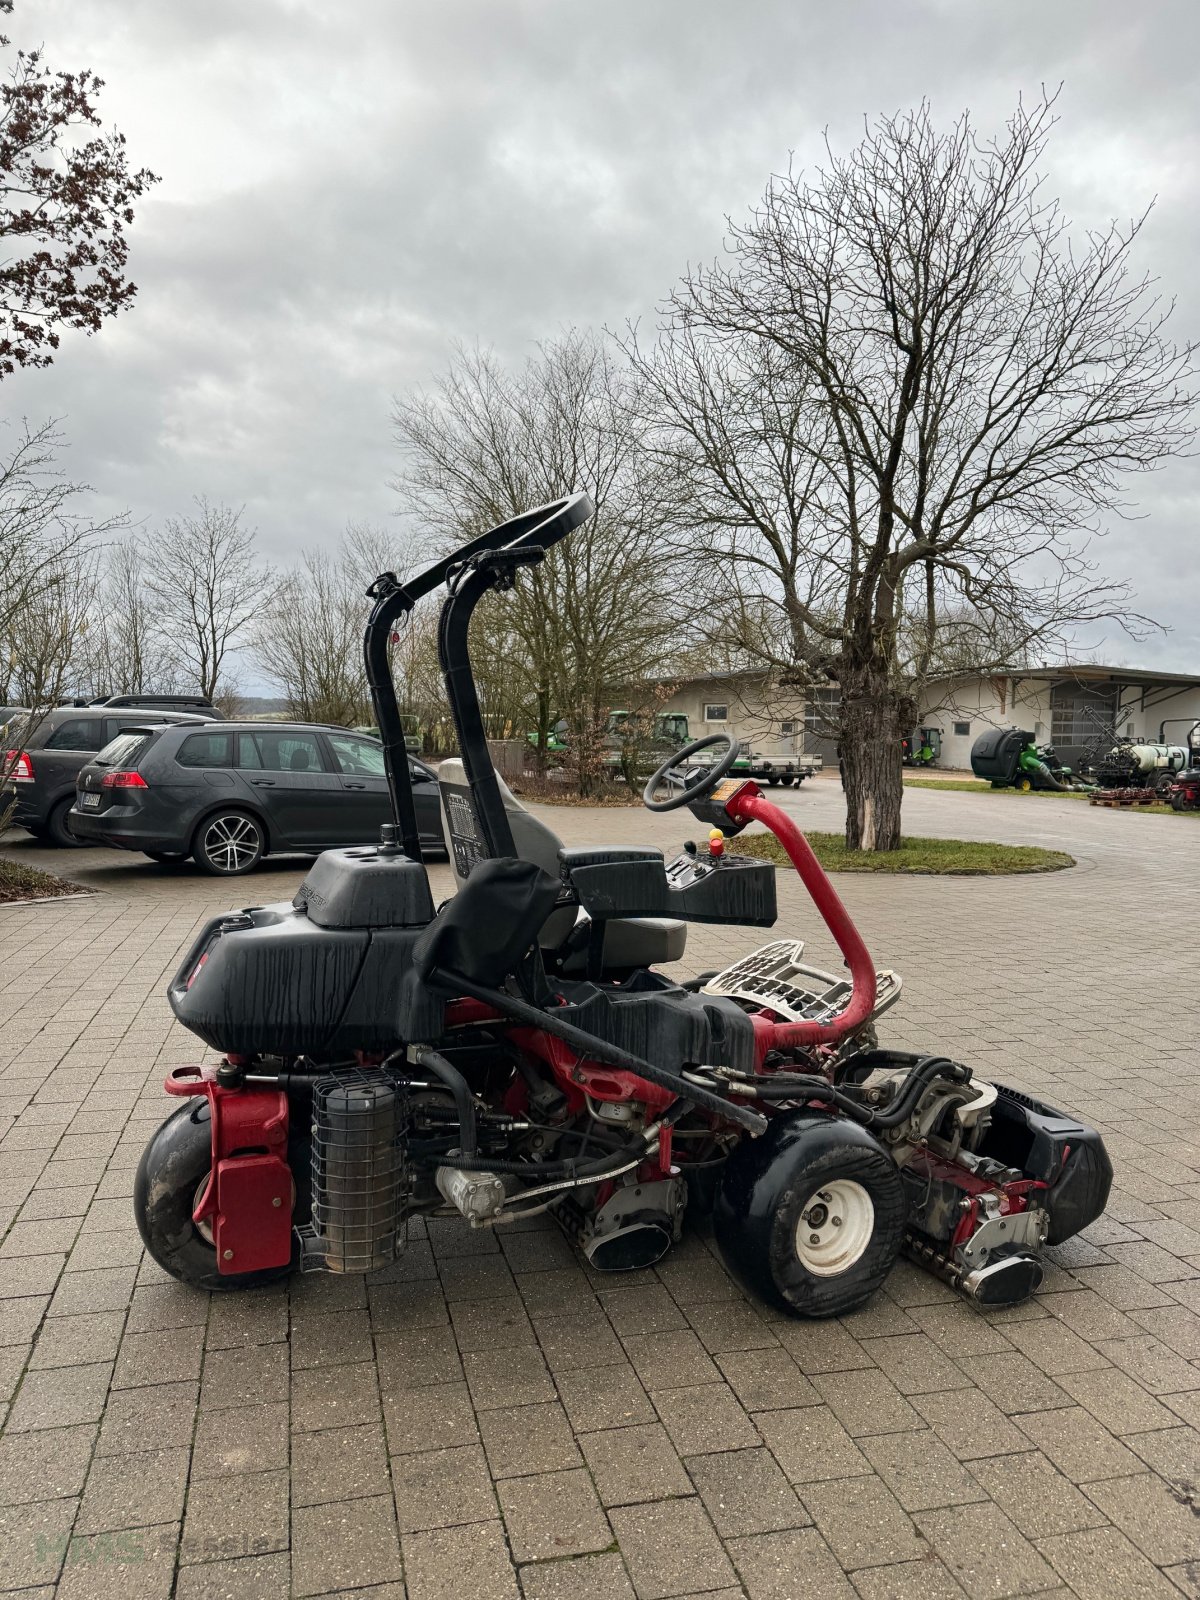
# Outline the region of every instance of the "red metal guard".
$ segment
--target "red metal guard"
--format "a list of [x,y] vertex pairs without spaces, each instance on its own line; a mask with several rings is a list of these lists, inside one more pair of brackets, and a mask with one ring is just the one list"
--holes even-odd
[[212,1164],[207,1184],[193,1212],[194,1223],[210,1223],[220,1273],[239,1274],[288,1265],[292,1249],[293,1179],[287,1159],[288,1105],[286,1093],[277,1089],[225,1087],[217,1082],[212,1067],[182,1067],[174,1069],[163,1084],[168,1094],[182,1097],[205,1094],[209,1099],[212,1141]]
[[852,981],[851,997],[845,1009],[826,1023],[802,1021],[774,1024],[773,1046],[777,1048],[802,1047],[838,1043],[869,1019],[875,1005],[877,985],[874,963],[849,914],[801,830],[784,811],[764,797],[753,782],[748,782],[725,802],[729,815],[739,822],[760,821],[779,839],[847,961]]

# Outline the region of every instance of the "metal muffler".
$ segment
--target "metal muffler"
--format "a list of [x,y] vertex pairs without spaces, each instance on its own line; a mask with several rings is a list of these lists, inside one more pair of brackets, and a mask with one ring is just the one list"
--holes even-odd
[[407,1102],[402,1088],[384,1073],[357,1069],[335,1074],[315,1085],[313,1100],[312,1153],[312,1227],[304,1232],[302,1266],[342,1273],[368,1272],[393,1263],[403,1246],[405,1225]]

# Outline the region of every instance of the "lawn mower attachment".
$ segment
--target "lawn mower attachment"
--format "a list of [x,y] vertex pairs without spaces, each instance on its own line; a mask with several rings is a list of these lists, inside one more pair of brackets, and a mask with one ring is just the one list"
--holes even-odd
[[[214,917],[188,953],[168,993],[177,1018],[223,1058],[214,1067],[175,1069],[166,1087],[183,1102],[152,1139],[138,1168],[134,1206],[146,1248],[168,1273],[204,1289],[240,1288],[299,1268],[354,1272],[385,1268],[403,1248],[410,1217],[458,1216],[466,1226],[496,1228],[549,1211],[597,1270],[647,1268],[678,1240],[686,1213],[709,1217],[723,1255],[754,1292],[797,1316],[852,1312],[880,1286],[902,1249],[984,1304],[1017,1301],[1038,1286],[1041,1248],[1075,1234],[1102,1211],[1112,1173],[1097,1133],[944,1057],[878,1049],[874,1023],[901,994],[896,974],[876,971],[862,938],[799,828],[750,781],[730,777],[738,743],[718,734],[671,755],[642,797],[652,811],[686,808],[709,830],[706,846],[687,845],[672,862],[645,844],[568,850],[504,790],[489,760],[468,649],[471,614],[486,594],[507,588],[591,510],[576,496],[498,527],[404,585],[381,578],[365,645],[397,817],[378,848],[325,851],[292,901]],[[462,778],[442,787],[459,892],[435,913],[426,872],[409,831],[406,760],[381,636],[422,592],[447,581],[438,648],[462,755]],[[757,822],[775,833],[847,962],[842,977],[805,964],[800,940],[777,938],[718,972],[681,984],[655,965],[678,958],[691,922],[770,928],[776,920],[775,866],[730,848],[739,831]],[[718,758],[662,797],[666,774],[716,744]]]

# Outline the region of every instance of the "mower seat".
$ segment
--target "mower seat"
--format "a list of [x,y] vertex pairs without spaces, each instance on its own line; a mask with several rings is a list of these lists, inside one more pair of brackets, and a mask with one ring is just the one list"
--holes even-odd
[[[629,970],[681,960],[686,947],[687,924],[672,918],[649,917],[645,918],[614,918],[606,921],[601,963],[604,970]],[[590,923],[578,907],[567,905],[554,909],[543,925],[538,941],[554,970],[567,975],[583,975],[588,965]],[[518,857],[534,863],[557,880],[561,876],[560,854],[564,844],[546,824],[526,810],[501,777],[496,775]],[[462,793],[467,787],[466,771],[460,758],[442,760],[438,772],[442,803],[443,829],[459,889],[467,880],[448,825],[449,795]]]

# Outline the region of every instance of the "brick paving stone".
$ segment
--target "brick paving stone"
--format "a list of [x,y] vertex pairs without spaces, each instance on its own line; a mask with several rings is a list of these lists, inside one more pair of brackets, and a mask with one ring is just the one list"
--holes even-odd
[[1024,1455],[1005,1455],[973,1462],[970,1470],[978,1482],[1024,1534],[1035,1542],[1046,1537],[1101,1525],[1105,1519],[1091,1502],[1040,1452]]
[[626,1352],[641,1382],[650,1389],[691,1386],[719,1380],[720,1374],[695,1333],[689,1330],[633,1335],[623,1338]]
[[1100,1350],[1083,1338],[1062,1320],[1052,1316],[1033,1321],[1014,1325],[1008,1331],[1014,1345],[1043,1372],[1052,1375],[1102,1368],[1110,1363]]
[[699,1499],[675,1499],[613,1510],[610,1518],[638,1600],[666,1600],[670,1597],[691,1595],[736,1582],[736,1573]]
[[746,1300],[701,1302],[687,1308],[687,1321],[711,1356],[725,1352],[759,1352],[779,1349],[778,1341],[773,1330]]
[[292,1370],[372,1361],[374,1356],[369,1318],[365,1307],[356,1307],[341,1311],[302,1318],[292,1330],[290,1344]]
[[849,1434],[829,1409],[822,1406],[762,1413],[755,1418],[760,1434],[792,1483],[802,1485],[827,1479],[841,1479],[871,1473],[870,1464]]
[[455,1382],[463,1378],[463,1368],[452,1329],[448,1325],[389,1331],[375,1334],[376,1363],[391,1389],[417,1388],[432,1384]]
[[96,1449],[97,1455],[112,1455],[143,1451],[155,1448],[187,1445],[192,1441],[199,1387],[195,1382],[171,1384],[110,1393],[104,1414]]
[[749,1411],[792,1408],[821,1402],[821,1396],[788,1351],[780,1348],[744,1353],[718,1353],[717,1363],[741,1404]]
[[750,1600],[857,1600],[856,1591],[816,1529],[807,1528],[734,1539],[729,1542],[729,1552],[743,1581]]
[[289,1397],[288,1356],[286,1347],[278,1343],[259,1346],[243,1346],[208,1351],[205,1358],[200,1400],[203,1409],[223,1409],[261,1403],[286,1401]]
[[811,1524],[811,1518],[771,1454],[762,1448],[709,1454],[691,1458],[685,1466],[719,1534],[724,1538],[782,1530]]
[[1143,1388],[1137,1381],[1121,1371],[1112,1368],[1099,1371],[1061,1374],[1058,1380],[1071,1397],[1082,1405],[1113,1433],[1119,1435],[1172,1425],[1174,1419],[1170,1411]]
[[392,1480],[399,1528],[403,1534],[492,1519],[496,1510],[492,1484],[483,1450],[478,1444],[394,1458],[392,1465]]
[[78,1504],[75,1498],[54,1498],[20,1505],[0,1507],[0,1590],[19,1589],[54,1581],[61,1570]]
[[730,1388],[720,1384],[656,1391],[651,1397],[670,1438],[680,1455],[696,1455],[704,1452],[735,1450],[759,1444],[759,1432]]
[[1047,1456],[1070,1481],[1080,1484],[1138,1472],[1140,1468],[1137,1457],[1101,1425],[1092,1414],[1080,1407],[1065,1410],[1031,1414],[1016,1419],[1021,1432]]
[[26,1373],[7,1423],[7,1430],[12,1433],[97,1421],[102,1414],[113,1366],[107,1363]]
[[1178,1600],[1178,1591],[1119,1530],[1111,1526],[1058,1536],[1042,1541],[1042,1554],[1081,1600]]
[[596,1368],[559,1375],[556,1381],[559,1394],[575,1432],[584,1432],[637,1423],[654,1422],[656,1415],[655,1409],[630,1365]]
[[373,1422],[382,1414],[375,1363],[356,1363],[343,1366],[320,1367],[301,1370],[292,1373],[292,1426],[295,1431],[313,1431]]
[[902,1396],[968,1388],[971,1381],[956,1364],[924,1333],[916,1332],[910,1335],[874,1337],[863,1341],[863,1349],[878,1365]]
[[532,1346],[537,1342],[533,1328],[519,1295],[515,1293],[494,1299],[453,1302],[450,1308],[453,1330],[461,1352],[510,1348],[523,1345]]
[[1180,1485],[1200,1483],[1200,1431],[1192,1427],[1183,1426],[1128,1436],[1125,1443],[1162,1478]]
[[[517,1563],[606,1550],[614,1535],[588,1474],[581,1469],[499,1481],[496,1488],[513,1558]],[[651,1516],[658,1505],[634,1507],[635,1515]]]
[[58,1600],[168,1600],[174,1585],[179,1526],[170,1524],[155,1527],[128,1528],[107,1536],[108,1544],[98,1542],[81,1547],[76,1557],[74,1544],[57,1590]]
[[290,1556],[282,1552],[185,1567],[179,1573],[174,1600],[291,1600]]
[[582,1459],[566,1414],[559,1402],[486,1411],[480,1414],[479,1423],[489,1467],[494,1478],[563,1470],[581,1465]]
[[182,1563],[211,1561],[286,1549],[289,1542],[289,1479],[286,1470],[251,1475],[222,1477],[193,1481],[189,1486],[180,1552]]
[[0,1507],[81,1494],[87,1475],[97,1431],[93,1424],[21,1434],[10,1434],[0,1440]]
[[518,1586],[502,1525],[498,1521],[405,1536],[402,1546],[408,1600],[474,1600],[519,1600]]
[[998,1506],[973,1507],[965,1517],[949,1509],[915,1514],[915,1524],[972,1600],[982,1600],[986,1596],[1034,1595],[1055,1586],[1055,1572]]
[[32,1370],[82,1365],[116,1359],[126,1318],[121,1311],[48,1318],[39,1335],[29,1363]]
[[414,1389],[391,1390],[387,1384],[387,1374],[382,1374],[383,1393],[382,1397],[389,1455],[400,1455],[475,1443],[479,1436],[477,1421],[465,1383],[436,1384]]
[[211,1297],[206,1334],[206,1347],[209,1351],[238,1349],[249,1346],[263,1346],[284,1340],[288,1337],[289,1309],[285,1294],[272,1289],[255,1290],[254,1295],[219,1294]]
[[1026,1438],[986,1395],[978,1392],[966,1391],[914,1397],[915,1408],[956,1457],[965,1461],[1026,1448]]
[[1194,1483],[1186,1486],[1165,1483],[1151,1472],[1091,1483],[1085,1491],[1110,1522],[1122,1530],[1158,1567],[1200,1560],[1200,1496]]
[[846,1373],[819,1374],[812,1380],[823,1399],[852,1437],[913,1429],[920,1425],[920,1418],[883,1372],[873,1369]]
[[[940,1560],[925,1557],[919,1560],[883,1567],[861,1569],[854,1574],[854,1586],[861,1600],[964,1600],[965,1592]],[[1042,1595],[1036,1600],[1053,1600],[1050,1596]]]
[[285,1403],[275,1403],[241,1408],[233,1415],[226,1409],[202,1412],[197,1422],[192,1459],[192,1477],[197,1478],[262,1472],[289,1467],[289,1406]]
[[463,1359],[468,1387],[477,1410],[551,1401],[555,1398],[554,1384],[540,1350],[533,1347],[518,1347],[513,1349],[472,1351],[465,1354]]
[[526,1600],[637,1600],[620,1556],[615,1553],[577,1557],[556,1562],[529,1564],[520,1571],[521,1587]]
[[925,1429],[918,1432],[885,1434],[860,1440],[860,1449],[906,1511],[911,1512],[968,1504],[986,1498],[980,1484],[932,1430]]
[[1144,1335],[1141,1339],[1106,1341],[1097,1347],[1113,1364],[1131,1376],[1153,1394],[1166,1394],[1200,1388],[1200,1367],[1190,1363],[1159,1340]]
[[389,1493],[391,1486],[383,1426],[377,1423],[323,1432],[296,1434],[292,1440],[291,1457],[293,1506],[303,1506]]
[[981,1390],[991,1398],[1002,1412],[1009,1415],[1037,1410],[1060,1408],[1069,1403],[1069,1397],[1025,1355],[1015,1351],[980,1357],[967,1357],[960,1360],[959,1365]]
[[926,1547],[913,1526],[913,1522],[884,1483],[875,1476],[805,1485],[803,1501],[826,1542],[847,1572],[868,1566],[898,1563],[924,1556]]
[[[137,1288],[130,1302],[126,1330],[132,1333],[157,1331],[208,1324],[211,1296],[199,1293],[180,1283],[168,1282]],[[206,1343],[211,1348],[211,1340],[206,1338]]]
[[781,1342],[794,1358],[804,1375],[868,1369],[874,1364],[857,1340],[841,1323],[834,1321],[790,1321],[777,1324],[775,1330]]
[[634,1335],[683,1330],[688,1327],[688,1321],[678,1305],[660,1284],[652,1283],[634,1287],[623,1287],[598,1291],[601,1306],[619,1337]]
[[182,1516],[189,1465],[189,1451],[184,1447],[97,1458],[89,1474],[75,1529],[78,1534],[102,1534],[131,1525],[146,1526],[177,1522]]
[[571,1315],[538,1316],[533,1324],[538,1343],[550,1371],[556,1375],[598,1365],[613,1365],[625,1361],[624,1347],[596,1305],[587,1316]]
[[602,1503],[606,1507],[693,1493],[693,1485],[664,1428],[659,1423],[590,1433],[581,1438],[583,1454]]
[[402,1565],[391,1497],[379,1496],[298,1508],[293,1512],[291,1558],[293,1596],[325,1595],[334,1589],[355,1588],[400,1580]]

